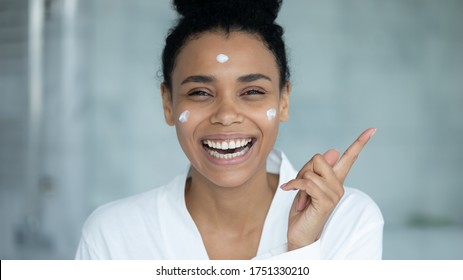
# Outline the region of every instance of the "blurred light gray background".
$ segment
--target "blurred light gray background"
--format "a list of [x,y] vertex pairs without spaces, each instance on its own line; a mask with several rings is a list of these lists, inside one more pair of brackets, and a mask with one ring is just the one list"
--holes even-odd
[[[164,124],[159,89],[160,57],[165,35],[176,16],[168,1],[138,0],[0,0],[0,259],[73,259],[83,221],[99,205],[161,185],[186,168],[188,163],[176,140],[174,129]],[[291,119],[282,126],[277,147],[284,150],[298,169],[314,154],[333,147],[343,151],[366,127],[377,126],[378,132],[365,149],[348,177],[347,184],[365,191],[379,204],[385,218],[384,259],[463,259],[463,17],[463,1],[455,0],[296,0],[285,0],[278,20],[285,28],[292,73]]]

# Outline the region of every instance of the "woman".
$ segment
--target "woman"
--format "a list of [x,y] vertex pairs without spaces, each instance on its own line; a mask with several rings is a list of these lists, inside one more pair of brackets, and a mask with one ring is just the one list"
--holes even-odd
[[360,191],[342,186],[343,182],[359,153],[376,130],[367,128],[342,156],[335,150],[315,155],[297,173],[283,153],[273,149],[280,122],[288,119],[290,83],[282,28],[274,22],[282,2],[275,0],[247,1],[243,0],[193,1],[174,1],[174,5],[181,16],[179,22],[169,33],[163,55],[163,81],[161,88],[165,119],[168,124],[176,127],[179,142],[191,165],[188,171],[180,175],[168,184],[139,195],[111,203],[96,210],[86,222],[76,258],[83,259],[341,259],[376,259],[381,257],[383,219],[375,203]]

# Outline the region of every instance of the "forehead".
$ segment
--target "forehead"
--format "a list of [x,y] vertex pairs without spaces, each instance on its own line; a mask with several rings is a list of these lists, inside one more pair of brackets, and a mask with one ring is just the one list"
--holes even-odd
[[[241,75],[244,73],[260,73],[272,76],[277,80],[279,74],[275,58],[273,54],[256,35],[240,32],[233,32],[226,34],[219,32],[206,32],[188,41],[182,49],[177,57],[172,77],[173,81],[185,75],[204,74],[210,74],[214,75],[214,72],[223,73],[226,69],[229,75]],[[216,57],[220,54],[226,54],[230,59],[224,63],[217,62]]]

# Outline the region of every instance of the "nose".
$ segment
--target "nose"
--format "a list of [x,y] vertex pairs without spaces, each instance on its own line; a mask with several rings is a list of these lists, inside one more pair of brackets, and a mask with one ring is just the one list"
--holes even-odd
[[239,123],[243,122],[244,117],[242,116],[240,105],[235,101],[228,98],[223,98],[217,101],[216,106],[215,112],[211,117],[211,123],[216,124],[220,124],[224,126],[228,126]]

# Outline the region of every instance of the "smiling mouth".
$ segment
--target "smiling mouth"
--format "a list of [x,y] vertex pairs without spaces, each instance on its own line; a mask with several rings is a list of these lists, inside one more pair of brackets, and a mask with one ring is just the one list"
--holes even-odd
[[204,149],[213,157],[219,159],[231,159],[236,158],[242,156],[247,153],[255,142],[255,138],[244,138],[242,139],[218,140],[209,140],[211,139],[203,140],[202,142]]

